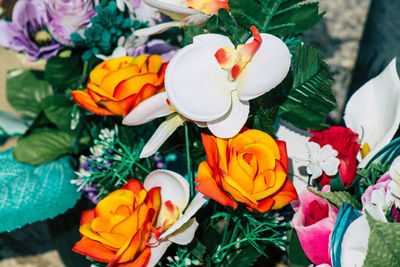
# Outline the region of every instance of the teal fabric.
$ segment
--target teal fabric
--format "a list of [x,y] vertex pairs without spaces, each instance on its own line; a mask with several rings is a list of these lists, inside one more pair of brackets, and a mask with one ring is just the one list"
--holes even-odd
[[80,197],[81,193],[77,191],[77,187],[70,183],[71,179],[75,179],[74,171],[70,157],[63,157],[47,164],[33,166],[15,161],[12,156],[11,150],[0,153],[0,232],[9,231],[22,227],[26,224],[51,218],[63,213],[70,208],[72,208]]
[[337,267],[341,267],[341,263],[340,259],[341,255],[341,246],[344,235],[347,229],[352,222],[361,216],[361,213],[357,210],[350,204],[346,202],[344,202],[339,211],[334,228],[332,233],[331,242],[331,254],[332,262],[333,266]]

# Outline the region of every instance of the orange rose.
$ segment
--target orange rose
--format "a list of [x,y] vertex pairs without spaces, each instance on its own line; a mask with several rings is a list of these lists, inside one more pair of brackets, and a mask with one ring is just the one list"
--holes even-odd
[[151,229],[157,218],[161,205],[160,187],[156,187],[151,189],[147,192],[141,183],[132,178],[123,188],[113,192],[99,202],[95,209],[90,210],[83,213],[81,221],[80,232],[82,236],[81,240],[74,245],[73,251],[86,255],[96,260],[104,262],[109,262],[109,266],[146,266],[151,256],[151,248],[145,244],[149,241]]
[[157,55],[141,55],[134,58],[126,56],[105,61],[96,66],[90,74],[87,89],[71,91],[71,94],[77,103],[87,109],[99,115],[120,115],[124,117],[142,101],[164,90],[164,76],[167,63],[162,64],[162,58]]
[[202,138],[207,157],[207,161],[200,164],[195,182],[200,184],[196,187],[198,191],[226,206],[230,206],[236,210],[239,202],[244,203],[249,209],[261,212],[265,212],[271,209],[279,209],[286,205],[291,201],[297,198],[297,194],[291,182],[287,177],[288,167],[288,160],[285,142],[276,140],[264,132],[257,130],[247,130],[230,139],[223,139],[216,137],[203,134]]

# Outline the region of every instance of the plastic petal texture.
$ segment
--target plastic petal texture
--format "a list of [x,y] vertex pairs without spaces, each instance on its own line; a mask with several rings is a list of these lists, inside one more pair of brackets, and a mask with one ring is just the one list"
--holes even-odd
[[174,112],[173,108],[167,103],[167,96],[165,92],[161,92],[147,99],[142,102],[130,112],[128,114],[123,120],[122,123],[125,125],[134,126],[143,124],[153,120],[153,119],[161,117],[166,116]]
[[173,27],[177,27],[180,26],[180,22],[178,21],[173,21],[169,22],[161,23],[151,27],[145,28],[140,29],[135,31],[134,34],[136,36],[146,36],[163,33],[164,32]]
[[[152,267],[157,265],[157,264],[160,260],[169,246],[173,243],[168,240],[166,241],[161,242],[156,246],[151,247],[151,255],[149,261],[146,266],[147,267]],[[150,243],[157,241],[155,240],[150,240]]]
[[160,125],[152,136],[143,148],[140,155],[140,158],[145,158],[150,156],[154,154],[173,133],[176,129],[184,123],[184,119],[178,114],[175,114],[162,123]]
[[250,108],[250,105],[248,101],[243,101],[238,98],[236,90],[232,92],[232,104],[230,109],[225,115],[221,117],[216,120],[207,122],[207,126],[214,135],[223,138],[230,138],[236,135],[242,128],[247,120]]
[[69,157],[64,157],[46,164],[34,166],[18,162],[13,159],[11,150],[0,153],[0,160],[1,164],[0,169],[0,222],[0,232],[9,231],[22,227],[26,224],[53,218],[69,209],[73,207],[81,195],[76,186],[71,183],[71,179],[75,179],[74,170],[71,165],[71,161]]
[[[226,72],[219,65],[214,55],[216,51],[216,47],[209,47],[207,44],[211,42],[226,43],[227,37],[213,34],[207,34],[196,39],[194,43],[183,48],[174,56],[167,67],[165,79],[165,88],[169,99],[174,108],[181,114],[191,120],[200,121],[209,121],[217,119],[227,113],[231,105],[231,94],[234,84],[228,81]],[[196,40],[202,40],[198,43]]]
[[[259,48],[250,61],[237,78],[237,86],[239,98],[242,100],[251,100],[265,93],[274,88],[283,81],[289,71],[291,62],[291,55],[285,43],[275,36],[268,34],[261,34],[262,42]],[[250,38],[247,43],[251,42],[254,38]]]
[[358,168],[364,167],[373,156],[381,149],[390,142],[396,132],[400,122],[400,82],[396,68],[396,59],[393,59],[381,74],[367,82],[353,94],[346,105],[344,119],[346,126],[358,134],[361,139],[361,147],[367,142],[371,150],[359,164]]
[[186,245],[190,243],[193,239],[196,231],[199,225],[195,218],[193,218],[180,227],[173,235],[169,236],[169,238],[168,239],[174,243],[181,245]]

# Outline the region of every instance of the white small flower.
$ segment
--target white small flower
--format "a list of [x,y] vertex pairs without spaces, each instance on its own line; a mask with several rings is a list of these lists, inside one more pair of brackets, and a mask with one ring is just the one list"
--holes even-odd
[[392,164],[389,170],[389,174],[391,179],[388,186],[388,192],[393,196],[395,200],[396,206],[400,207],[400,157],[397,157],[392,163]]
[[321,148],[320,145],[314,142],[307,142],[306,145],[308,150],[309,156],[309,160],[306,161],[308,162],[307,169],[307,173],[311,175],[311,179],[315,179],[321,176],[323,172],[329,176],[335,175],[338,171],[338,169],[340,162],[338,158],[337,159],[338,152],[333,149],[331,145],[326,145]]

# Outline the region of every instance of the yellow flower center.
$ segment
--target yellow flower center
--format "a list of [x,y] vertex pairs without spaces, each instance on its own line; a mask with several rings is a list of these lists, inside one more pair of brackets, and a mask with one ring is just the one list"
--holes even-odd
[[368,143],[366,143],[362,146],[361,151],[361,155],[363,159],[371,150],[371,149]]
[[40,47],[42,47],[48,45],[52,41],[52,37],[51,36],[48,32],[44,30],[41,30],[35,33],[33,38],[35,43]]

